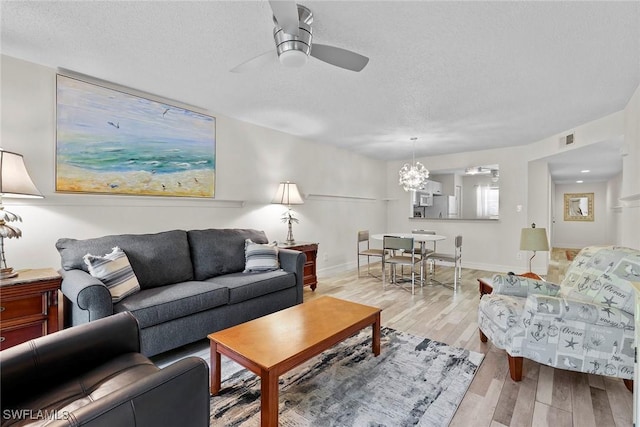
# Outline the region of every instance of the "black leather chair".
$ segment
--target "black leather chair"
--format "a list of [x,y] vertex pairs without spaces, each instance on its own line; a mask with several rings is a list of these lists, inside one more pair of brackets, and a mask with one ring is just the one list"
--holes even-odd
[[128,311],[29,341],[0,352],[1,426],[43,425],[52,426],[72,425],[77,426],[209,426],[210,401],[208,364],[198,357],[185,358],[161,370],[140,353],[139,327],[136,320]]

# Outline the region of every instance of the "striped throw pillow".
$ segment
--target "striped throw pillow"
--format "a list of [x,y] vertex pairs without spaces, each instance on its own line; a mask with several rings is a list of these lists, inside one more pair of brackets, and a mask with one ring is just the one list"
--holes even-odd
[[244,273],[261,272],[278,270],[280,268],[278,258],[278,249],[276,244],[258,244],[249,239],[245,239],[245,253],[246,261]]
[[126,255],[119,247],[114,247],[111,253],[101,256],[97,256],[90,254],[86,254],[83,258],[88,267],[89,273],[103,282],[110,291],[113,303],[117,303],[124,298],[137,292],[140,290],[140,286]]

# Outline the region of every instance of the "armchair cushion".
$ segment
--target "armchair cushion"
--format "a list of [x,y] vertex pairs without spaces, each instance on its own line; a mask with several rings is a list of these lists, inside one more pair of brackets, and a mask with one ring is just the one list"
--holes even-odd
[[635,292],[629,285],[629,281],[640,281],[640,255],[634,254],[632,249],[613,247],[593,252],[595,248],[587,248],[579,253],[567,272],[561,292],[561,296],[575,300],[598,303],[617,308],[634,315]]
[[634,330],[634,317],[625,311],[606,305],[573,300],[565,298],[544,296],[540,295],[532,295],[527,298],[525,309],[530,312],[538,314],[548,314],[560,319],[574,320],[591,324],[607,326],[617,328]]

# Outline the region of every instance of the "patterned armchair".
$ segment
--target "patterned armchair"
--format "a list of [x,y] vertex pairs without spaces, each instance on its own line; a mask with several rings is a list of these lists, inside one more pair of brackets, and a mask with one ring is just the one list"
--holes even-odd
[[616,246],[584,248],[573,261],[560,285],[513,275],[494,275],[493,280],[493,292],[482,297],[479,307],[478,320],[481,341],[486,342],[488,338],[496,347],[506,350],[509,360],[510,375],[515,382],[522,379],[522,362],[524,358],[557,368],[621,378],[631,391],[634,372],[635,339],[634,320],[635,292],[631,282],[640,280],[640,251]]

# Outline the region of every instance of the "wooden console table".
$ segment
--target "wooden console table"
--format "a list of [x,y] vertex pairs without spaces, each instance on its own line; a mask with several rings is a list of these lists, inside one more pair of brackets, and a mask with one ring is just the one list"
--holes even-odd
[[311,286],[312,291],[316,291],[317,283],[316,264],[318,248],[318,243],[302,242],[294,242],[293,244],[279,243],[278,246],[280,248],[296,250],[302,252],[306,255],[306,262],[304,266],[303,280],[304,286]]
[[59,304],[59,294],[62,278],[55,270],[49,268],[45,269],[33,269],[20,271],[17,277],[0,280],[0,351],[35,338],[55,332],[63,328],[62,304]]

